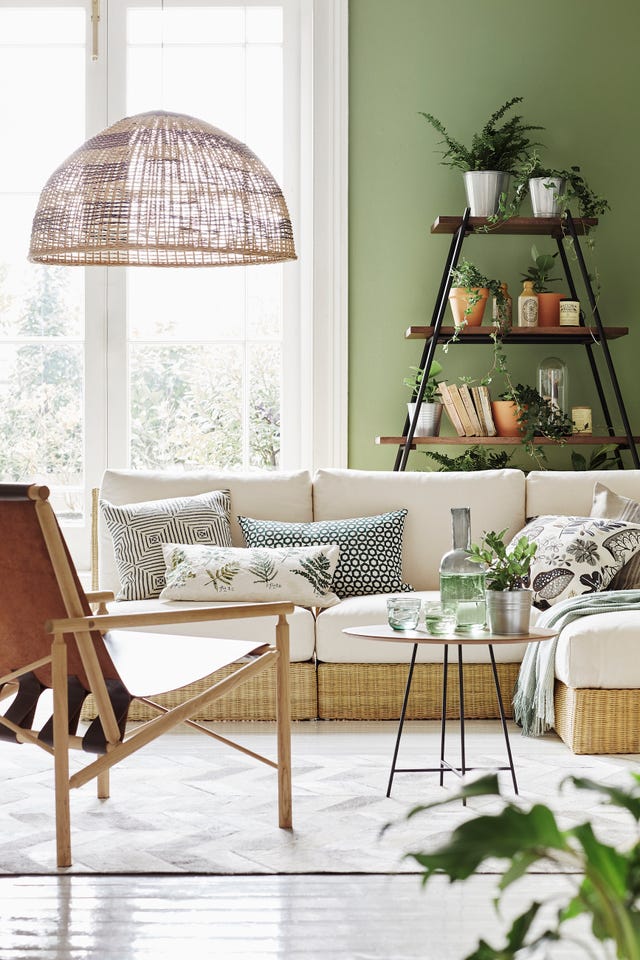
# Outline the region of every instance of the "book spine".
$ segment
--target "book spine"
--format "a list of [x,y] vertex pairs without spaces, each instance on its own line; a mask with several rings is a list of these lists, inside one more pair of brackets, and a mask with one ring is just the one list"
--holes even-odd
[[486,432],[483,427],[482,423],[476,410],[471,392],[468,386],[463,384],[459,388],[459,392],[467,411],[475,436],[486,436]]
[[448,387],[450,396],[463,426],[465,436],[475,436],[474,429],[457,386],[451,383]]
[[480,386],[478,388],[487,431],[487,436],[497,436],[497,429],[493,419],[489,389],[487,386]]
[[439,393],[448,416],[458,436],[465,436],[465,430],[457,411],[450,396],[448,387],[444,382],[440,382],[439,387]]

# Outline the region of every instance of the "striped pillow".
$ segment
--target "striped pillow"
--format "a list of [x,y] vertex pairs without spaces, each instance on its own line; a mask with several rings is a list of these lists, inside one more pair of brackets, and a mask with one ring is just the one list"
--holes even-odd
[[229,518],[230,506],[230,491],[220,490],[199,495],[123,505],[115,505],[105,500],[99,501],[102,514],[112,538],[116,565],[120,581],[120,589],[117,600],[138,600],[158,597],[165,585],[165,565],[162,546],[167,543],[190,544],[206,544],[224,547],[232,546]]
[[[634,523],[640,523],[640,502],[616,494],[603,484],[596,481],[594,488],[591,516],[595,517],[618,520],[622,520]],[[610,590],[636,589],[640,587],[640,554],[635,554],[622,568],[615,576],[607,588]]]

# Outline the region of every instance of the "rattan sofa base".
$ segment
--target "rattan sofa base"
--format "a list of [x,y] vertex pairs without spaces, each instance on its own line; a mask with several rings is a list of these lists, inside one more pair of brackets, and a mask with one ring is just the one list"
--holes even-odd
[[[318,663],[318,695],[319,715],[321,719],[385,720],[399,718],[409,667],[405,664],[348,664]],[[428,663],[415,666],[407,712],[407,719],[435,719],[441,716],[442,681],[442,668],[440,664]],[[490,664],[464,664],[464,679],[465,718],[472,719],[500,717]],[[512,716],[511,699],[520,663],[497,664],[505,712],[508,717]],[[459,716],[459,705],[457,663],[449,668],[447,691],[447,716],[453,718]]]
[[[202,720],[275,720],[275,671],[264,671],[229,694],[211,703],[192,719]],[[291,720],[316,719],[318,714],[315,666],[311,661],[290,663]],[[220,680],[239,669],[239,664],[232,664],[202,680],[175,691],[153,697],[160,704],[170,708],[183,702],[190,697],[206,689],[212,682]],[[156,711],[142,703],[134,701],[129,712],[129,721],[146,720],[158,715]],[[93,698],[89,697],[84,705],[82,720],[92,719],[96,714]]]
[[556,732],[575,754],[597,754],[640,753],[640,689],[607,689],[571,688],[556,679],[554,700]]

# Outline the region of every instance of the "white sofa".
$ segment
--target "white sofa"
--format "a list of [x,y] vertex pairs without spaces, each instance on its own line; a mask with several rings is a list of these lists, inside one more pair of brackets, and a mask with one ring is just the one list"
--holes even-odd
[[[474,540],[485,530],[506,530],[510,537],[524,526],[526,518],[542,514],[590,515],[595,480],[624,496],[640,499],[640,471],[572,472],[534,472],[526,476],[516,469],[470,473],[406,473],[321,469],[313,477],[306,471],[284,474],[181,473],[177,474],[114,470],[106,471],[99,496],[118,505],[227,489],[231,493],[232,537],[235,546],[245,545],[236,517],[241,515],[263,519],[306,521],[367,516],[407,508],[403,546],[403,576],[423,598],[437,593],[439,560],[451,546],[450,508],[469,505]],[[299,607],[291,620],[292,718],[379,719],[398,717],[411,646],[371,641],[342,633],[345,627],[378,623],[386,620],[386,596],[349,597],[315,615]],[[556,657],[557,731],[575,752],[636,752],[640,747],[640,658],[635,644],[640,625],[640,614],[611,613],[579,619],[563,631]],[[421,647],[407,716],[430,719],[439,715],[442,647]],[[465,706],[468,717],[498,716],[486,646],[466,649]],[[228,700],[224,718],[259,719],[273,717],[273,691],[264,685],[246,693],[243,701]],[[100,521],[98,540],[99,589],[117,592],[119,584],[111,540],[105,525]],[[494,648],[505,695],[513,687],[525,644],[508,644]],[[172,607],[172,601],[144,600],[113,602],[109,611],[154,609],[160,604]],[[457,671],[450,671],[450,714],[457,713]],[[269,629],[263,620],[255,620],[253,636]],[[242,627],[230,621],[224,634],[233,637]],[[198,631],[205,634],[211,625],[201,624]]]

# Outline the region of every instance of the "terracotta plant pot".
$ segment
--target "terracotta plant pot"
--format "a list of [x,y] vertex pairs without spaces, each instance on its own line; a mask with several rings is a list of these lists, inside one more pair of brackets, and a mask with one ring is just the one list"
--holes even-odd
[[498,400],[491,402],[492,414],[497,431],[497,435],[501,437],[517,437],[523,435],[523,427],[518,421],[518,409],[516,405],[513,401],[505,400]]
[[[452,287],[449,294],[449,301],[456,327],[465,325],[472,326],[477,326],[481,325],[489,293],[488,288],[478,288]],[[474,300],[477,294],[480,299],[472,305],[468,313],[467,312],[470,297]]]
[[561,300],[566,297],[566,294],[552,292],[538,293],[538,325],[547,327],[552,326],[559,326],[559,305]]

